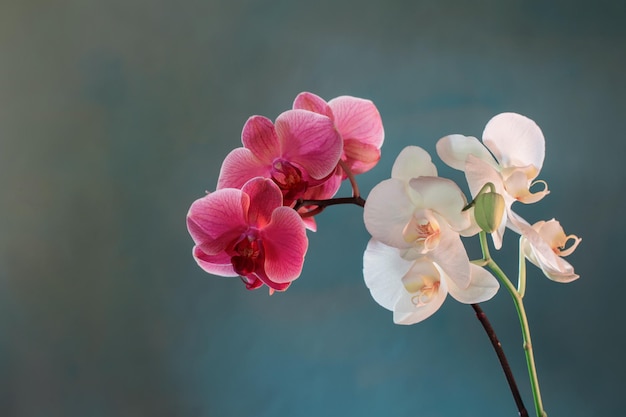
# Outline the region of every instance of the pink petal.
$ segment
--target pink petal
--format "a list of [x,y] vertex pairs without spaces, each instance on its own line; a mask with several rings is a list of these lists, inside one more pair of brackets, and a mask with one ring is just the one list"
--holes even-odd
[[291,281],[283,283],[278,283],[271,280],[264,271],[258,271],[257,274],[254,274],[254,278],[258,278],[259,279],[270,288],[270,296],[274,291],[284,291],[291,285]]
[[384,131],[381,117],[374,103],[369,100],[347,96],[341,96],[331,100],[328,104],[332,110],[334,117],[334,122],[344,141],[349,140],[355,140],[365,145],[370,145],[378,149],[382,146],[384,139]]
[[349,139],[344,141],[344,153],[348,167],[349,167],[353,174],[360,174],[368,171],[376,165],[380,159],[381,154],[380,149],[372,145],[363,143],[357,140]]
[[215,275],[227,277],[234,277],[238,275],[234,270],[229,256],[224,251],[216,255],[209,255],[204,252],[198,246],[194,246],[193,253],[194,258],[199,266],[205,271]]
[[274,126],[270,120],[262,116],[252,116],[247,121],[244,126],[242,133],[242,142],[245,148],[249,149],[255,157],[265,165],[271,165],[274,159],[281,155],[280,143],[276,134]]
[[282,145],[284,159],[302,166],[310,176],[316,179],[322,179],[331,173],[335,168],[341,156],[343,145],[342,140],[330,118],[319,114],[303,110],[289,110],[278,116],[275,123],[276,131]]
[[296,279],[300,274],[302,270],[305,255],[308,245],[305,226],[298,214],[293,209],[286,207],[279,207],[273,213],[271,223],[261,231],[262,235],[265,252],[265,271],[268,278],[277,283],[287,283]]
[[299,109],[311,111],[316,113],[321,114],[333,119],[333,114],[331,109],[324,99],[312,93],[308,92],[303,92],[298,95],[294,101],[293,105],[293,109]]
[[282,193],[276,184],[271,179],[257,177],[249,181],[242,187],[242,191],[250,197],[250,205],[248,211],[247,224],[254,225],[259,228],[265,227],[270,221],[274,210],[278,207],[282,206],[283,202]]
[[224,249],[248,229],[247,213],[250,202],[249,197],[240,190],[232,189],[222,189],[197,200],[191,205],[187,217],[188,230],[195,243],[208,255],[216,255]]
[[534,121],[524,116],[514,113],[503,113],[493,117],[487,124],[483,133],[483,142],[492,152],[503,167],[520,167],[532,165],[539,171],[543,164],[545,153],[545,140],[541,130]]
[[253,155],[251,151],[245,148],[237,148],[230,152],[222,163],[217,185],[217,189],[228,188],[240,188],[249,180],[256,177],[270,177],[270,165],[266,165]]
[[320,200],[332,198],[336,194],[340,187],[342,182],[342,171],[338,168],[334,174],[329,177],[326,181],[319,185],[312,187],[308,188],[303,195],[301,199],[310,200]]

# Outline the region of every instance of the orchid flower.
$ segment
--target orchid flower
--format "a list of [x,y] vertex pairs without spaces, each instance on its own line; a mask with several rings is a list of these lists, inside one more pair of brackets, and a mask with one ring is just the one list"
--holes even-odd
[[197,200],[191,205],[187,217],[187,227],[194,241],[193,256],[200,267],[211,274],[229,277],[239,275],[248,289],[255,289],[266,283],[271,293],[275,290],[284,291],[301,273],[308,244],[305,227],[299,215],[293,209],[283,206],[282,192],[272,180],[261,178],[254,178],[244,184],[241,189],[222,188]]
[[256,177],[270,178],[278,185],[284,198],[284,205],[291,206],[296,199],[307,198],[307,190],[327,181],[333,173],[342,154],[343,145],[341,137],[337,131],[333,122],[329,117],[304,110],[288,110],[277,117],[275,124],[263,116],[253,116],[247,120],[242,132],[242,142],[244,146],[231,151],[222,164],[217,188],[240,188],[250,179]]
[[426,255],[432,262],[436,263],[458,287],[467,288],[470,283],[470,263],[459,233],[470,226],[469,216],[463,210],[466,204],[464,195],[455,183],[447,179],[436,177],[437,173],[428,153],[418,147],[412,146],[404,149],[397,158],[392,169],[392,178],[380,183],[372,189],[364,208],[364,219],[366,227],[372,237],[386,245],[399,249],[401,258],[411,261]]
[[[312,93],[304,92],[298,95],[294,101],[293,108],[307,110],[328,116],[334,123],[343,141],[343,151],[341,159],[350,171],[355,175],[363,173],[374,167],[380,159],[380,149],[384,140],[384,131],[381,117],[374,103],[369,100],[348,96],[342,96],[332,99],[328,103],[320,97]],[[345,179],[347,174],[338,168],[335,174]]]
[[[498,229],[492,233],[494,246],[499,249],[502,244],[502,237],[506,226],[519,233],[517,218],[511,210],[512,202],[532,203],[537,202],[549,193],[545,182],[535,180],[542,167],[545,154],[545,141],[542,131],[530,118],[514,113],[502,113],[492,118],[487,124],[483,133],[483,145],[476,138],[456,134],[447,136],[439,140],[436,146],[440,158],[451,167],[465,172],[469,187],[474,198],[484,185],[490,182],[495,186],[496,192],[504,197],[505,211]],[[538,183],[543,183],[543,189],[536,192],[530,191],[531,187]]]
[[[524,255],[528,260],[541,269],[548,278],[554,281],[565,283],[570,282],[580,277],[574,273],[574,268],[566,261],[562,257],[571,254],[576,248],[582,239],[574,235],[566,235],[560,223],[554,219],[547,221],[539,221],[531,226],[527,225],[522,225],[523,231],[520,241],[521,248]],[[570,240],[573,243],[568,247]]]
[[439,309],[445,300],[448,293],[459,302],[469,304],[484,302],[492,298],[497,292],[499,288],[499,283],[491,274],[481,267],[468,263],[470,270],[470,282],[466,288],[460,288],[438,263],[433,261],[426,255],[413,260],[406,260],[399,249],[388,246],[371,238],[364,255],[364,278],[374,300],[387,309],[393,312],[393,321],[397,324],[413,324],[421,321],[429,317]]

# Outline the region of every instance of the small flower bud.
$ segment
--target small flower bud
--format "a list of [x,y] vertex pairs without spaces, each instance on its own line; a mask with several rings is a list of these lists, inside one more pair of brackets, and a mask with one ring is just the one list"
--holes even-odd
[[504,213],[505,207],[504,198],[500,194],[493,192],[484,192],[486,193],[481,193],[475,198],[474,205],[474,217],[479,227],[484,231],[488,233],[492,233],[499,227]]

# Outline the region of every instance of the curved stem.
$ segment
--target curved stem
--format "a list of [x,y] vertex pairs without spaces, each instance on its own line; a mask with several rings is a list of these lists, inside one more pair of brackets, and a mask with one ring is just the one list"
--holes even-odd
[[471,305],[475,312],[478,319],[482,325],[489,338],[504,372],[510,389],[517,407],[518,411],[520,417],[528,417],[528,412],[525,407],[511,369],[505,354],[494,330],[486,315],[479,304],[471,304]]
[[490,256],[485,232],[481,231],[479,235],[483,258],[487,265],[494,273],[500,281],[507,289],[512,297],[517,311],[523,338],[523,346],[525,353],[527,365],[534,402],[537,417],[547,417],[547,414],[543,408],[537,373],[534,358],[529,325],[522,298],[520,294],[505,274]]
[[322,200],[299,200],[294,207],[295,211],[304,206],[317,206],[317,208],[312,210],[308,216],[307,213],[304,213],[303,217],[307,217],[320,213],[325,207],[334,205],[345,204],[354,204],[359,206],[364,207],[366,200],[358,196],[354,196],[352,197],[348,197],[334,198]]
[[359,197],[360,195],[359,188],[353,173],[344,161],[340,159],[338,164],[343,170],[346,174],[350,182],[351,186],[353,190],[353,197]]
[[522,238],[520,236],[519,247],[519,261],[518,278],[518,282],[517,291],[520,297],[523,298],[525,294],[526,286],[526,258],[523,251]]

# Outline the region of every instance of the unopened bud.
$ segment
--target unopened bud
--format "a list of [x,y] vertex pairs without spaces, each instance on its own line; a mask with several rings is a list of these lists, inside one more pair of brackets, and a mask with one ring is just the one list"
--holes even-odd
[[500,194],[493,192],[484,192],[486,193],[481,193],[475,198],[474,205],[474,217],[479,227],[484,231],[488,233],[494,232],[499,226],[502,220],[505,208],[504,198]]

